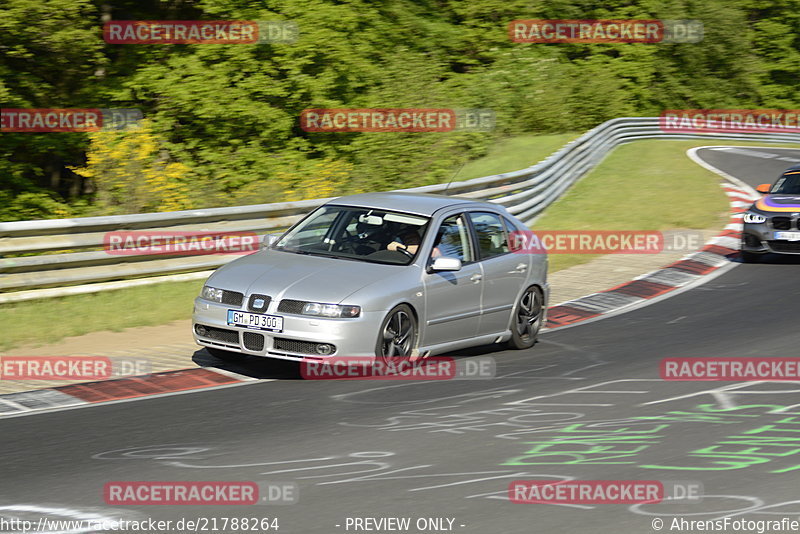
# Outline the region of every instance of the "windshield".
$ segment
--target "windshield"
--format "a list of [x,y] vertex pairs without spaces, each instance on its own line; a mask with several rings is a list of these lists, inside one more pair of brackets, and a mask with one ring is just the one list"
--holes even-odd
[[788,172],[782,175],[774,185],[770,191],[771,194],[779,194],[800,195],[800,171],[791,171],[793,172]]
[[407,265],[413,261],[428,225],[429,219],[421,216],[369,208],[328,205],[316,210],[283,236],[272,248],[288,252],[388,264]]

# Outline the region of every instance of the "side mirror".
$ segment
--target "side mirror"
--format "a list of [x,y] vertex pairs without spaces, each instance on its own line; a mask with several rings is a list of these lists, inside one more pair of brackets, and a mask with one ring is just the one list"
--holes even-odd
[[767,183],[765,184],[761,184],[756,187],[756,191],[760,193],[765,194],[769,193],[771,186],[772,185]]
[[266,234],[266,235],[262,236],[261,245],[261,249],[264,250],[269,248],[278,241],[282,234],[276,233]]
[[436,257],[432,263],[429,268],[429,271],[434,272],[453,271],[457,271],[461,270],[462,266],[461,260],[457,258],[447,257]]

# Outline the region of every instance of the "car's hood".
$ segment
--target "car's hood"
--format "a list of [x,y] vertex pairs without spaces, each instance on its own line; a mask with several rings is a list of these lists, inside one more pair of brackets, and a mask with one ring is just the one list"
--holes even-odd
[[366,286],[384,279],[389,283],[389,279],[408,267],[330,258],[269,250],[258,252],[236,260],[217,270],[207,281],[207,285],[218,288],[241,292],[245,294],[254,293],[269,295],[273,300],[285,298],[333,303],[341,303],[345,297]]
[[778,194],[770,194],[766,195],[757,201],[754,205],[756,209],[767,212],[800,212],[800,195]]

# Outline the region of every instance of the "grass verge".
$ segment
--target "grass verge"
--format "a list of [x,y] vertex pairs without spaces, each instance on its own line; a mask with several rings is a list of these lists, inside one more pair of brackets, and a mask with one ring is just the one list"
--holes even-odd
[[537,163],[578,137],[580,133],[564,133],[566,134],[536,135],[526,135],[502,139],[496,142],[489,150],[486,156],[467,162],[454,180],[459,181],[524,169]]
[[199,293],[204,281],[197,281],[164,283],[97,293],[5,304],[0,307],[0,322],[3,326],[3,333],[0,337],[0,350],[8,350],[15,346],[31,343],[39,344],[55,342],[66,337],[104,330],[119,331],[127,327],[156,325],[190,317],[192,312],[192,301]]

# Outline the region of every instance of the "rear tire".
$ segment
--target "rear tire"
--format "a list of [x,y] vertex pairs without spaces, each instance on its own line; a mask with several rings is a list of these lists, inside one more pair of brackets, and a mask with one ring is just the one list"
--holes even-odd
[[246,355],[241,353],[215,348],[209,347],[205,347],[206,351],[216,358],[221,359],[219,360],[234,362],[241,361],[246,358]]
[[513,309],[511,321],[511,329],[512,335],[506,344],[510,349],[519,350],[531,348],[535,344],[542,325],[544,314],[544,299],[542,290],[536,286],[530,286],[521,295]]

